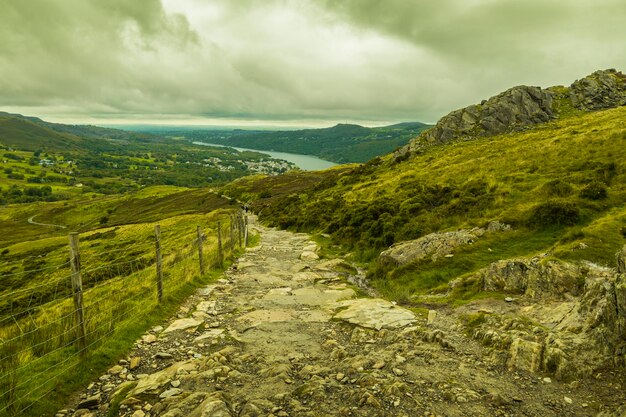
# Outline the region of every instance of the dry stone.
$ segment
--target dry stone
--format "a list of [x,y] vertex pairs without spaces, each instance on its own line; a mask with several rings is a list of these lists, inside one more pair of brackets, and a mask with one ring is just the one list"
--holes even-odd
[[395,329],[407,326],[416,322],[416,318],[413,312],[404,308],[397,306],[386,300],[380,299],[369,299],[358,299],[341,302],[340,305],[345,308],[334,315],[334,319],[340,319],[364,327],[378,330],[383,329]]
[[380,254],[378,261],[383,265],[388,264],[396,266],[400,266],[430,258],[434,261],[451,253],[458,246],[471,244],[477,239],[484,234],[484,229],[480,228],[476,228],[471,230],[461,230],[452,232],[438,233],[433,233],[412,241],[402,242],[395,244]]
[[539,343],[525,340],[518,338],[513,341],[510,348],[510,357],[508,363],[509,368],[520,369],[535,372],[539,370],[541,365],[541,361],[542,345]]
[[314,261],[319,259],[319,257],[315,252],[311,251],[306,251],[306,250],[302,252],[300,256],[300,259],[304,261]]
[[162,388],[169,384],[175,377],[179,369],[184,369],[190,366],[194,366],[193,362],[178,362],[168,367],[163,370],[146,376],[138,381],[137,385],[128,395],[128,397],[135,397],[140,398],[158,396],[161,392]]
[[77,408],[80,409],[92,409],[97,408],[100,403],[101,399],[101,394],[97,394],[89,397],[83,400],[78,404]]
[[509,260],[498,261],[479,271],[476,276],[483,285],[483,289],[487,291],[502,291],[523,294],[533,298],[540,298],[548,296],[561,297],[566,294],[579,295],[585,282],[586,272],[578,266],[573,264],[554,260],[546,261],[539,259],[529,259],[521,258]]
[[191,318],[183,318],[185,319],[180,319],[173,322],[168,328],[164,330],[164,333],[168,333],[181,330],[185,330],[189,329],[196,328],[204,322]]

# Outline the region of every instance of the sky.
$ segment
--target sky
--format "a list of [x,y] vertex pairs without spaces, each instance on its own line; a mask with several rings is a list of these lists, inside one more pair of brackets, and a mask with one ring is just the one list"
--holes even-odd
[[183,0],[0,0],[0,110],[32,115],[56,122],[102,124],[175,124],[261,126],[324,126],[342,122],[378,125],[404,121],[433,122],[450,111],[485,99],[515,85],[566,85],[598,69],[615,68],[626,71],[626,0]]

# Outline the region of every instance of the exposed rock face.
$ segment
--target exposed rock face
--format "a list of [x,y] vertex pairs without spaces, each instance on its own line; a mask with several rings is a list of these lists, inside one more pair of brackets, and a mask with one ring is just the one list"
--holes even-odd
[[381,253],[379,257],[379,263],[400,266],[425,259],[430,258],[434,261],[439,258],[450,254],[454,248],[463,245],[471,244],[480,236],[484,233],[484,229],[477,229],[440,233],[432,233],[416,240],[397,243]]
[[484,291],[502,291],[523,294],[531,298],[554,297],[560,297],[566,294],[579,295],[584,284],[586,268],[567,263],[554,260],[542,261],[538,258],[531,259],[518,259],[498,261],[478,272]]
[[394,305],[390,302],[382,299],[369,299],[364,299],[350,300],[342,302],[342,306],[347,308],[338,312],[334,317],[357,325],[378,330],[400,328],[416,323],[415,314],[404,308]]
[[[535,125],[549,121],[557,117],[554,102],[562,97],[553,89],[543,89],[539,87],[516,86],[479,104],[472,105],[452,112],[440,119],[434,127],[426,131],[395,153],[396,157],[402,156],[427,146],[444,144],[456,140],[472,139],[483,136],[490,136],[508,132],[520,131]],[[626,75],[613,69],[596,72],[580,80],[575,81],[569,88],[569,99],[574,107],[587,111],[611,108],[626,105]]]
[[480,136],[488,136],[506,132],[522,130],[529,126],[549,121],[554,117],[553,108],[553,93],[538,87],[518,86],[510,89],[478,105],[472,105],[462,109],[454,111],[444,117],[431,129],[422,134],[418,139],[409,144],[410,150],[415,150],[421,145],[443,144],[455,139],[473,138]]
[[590,75],[580,80],[575,81],[570,88],[570,98],[574,106],[582,110],[598,110],[626,105],[626,75],[616,71],[614,68],[609,70],[597,71]]
[[387,264],[400,266],[419,261],[429,258],[435,261],[439,258],[452,255],[453,249],[459,246],[471,244],[477,239],[481,237],[487,232],[507,231],[512,228],[508,225],[496,221],[492,221],[486,228],[475,228],[468,230],[460,230],[451,232],[437,233],[433,233],[411,241],[402,242],[392,245],[389,249],[382,252],[379,257],[379,263],[383,265]]
[[[509,368],[552,373],[559,379],[566,379],[588,376],[601,367],[624,365],[626,349],[626,276],[611,269],[590,264],[576,265],[560,261],[533,258],[499,261],[480,271],[472,278],[482,280],[484,290],[510,291],[524,294],[523,306],[511,317],[491,315],[474,333],[474,337],[497,350],[503,349],[507,352],[506,363]],[[540,304],[532,299],[543,299]]]

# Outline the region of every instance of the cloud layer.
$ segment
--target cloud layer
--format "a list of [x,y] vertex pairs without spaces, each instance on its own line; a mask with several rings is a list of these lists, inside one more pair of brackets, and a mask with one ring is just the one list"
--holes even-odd
[[24,1],[0,0],[3,16],[0,35],[0,108],[60,119],[214,119],[328,121],[360,120],[381,121],[417,120],[432,121],[451,110],[485,98],[516,84],[548,85],[567,83],[596,69],[614,67],[626,70],[626,4],[621,0],[525,0],[441,0],[433,3],[408,0],[266,0],[262,2],[249,0],[34,0]]

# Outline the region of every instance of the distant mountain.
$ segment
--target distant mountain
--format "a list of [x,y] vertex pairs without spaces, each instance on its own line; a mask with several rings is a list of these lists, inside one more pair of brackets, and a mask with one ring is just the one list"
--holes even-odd
[[113,129],[84,125],[71,125],[51,123],[38,118],[5,112],[0,112],[0,140],[4,145],[23,150],[32,151],[38,150],[53,151],[71,150],[76,151],[88,148],[93,149],[94,144],[98,147],[106,146],[108,141],[118,145],[124,141],[158,141],[162,140],[159,136]]
[[[339,163],[364,162],[376,157],[389,153],[398,148],[406,145],[412,139],[431,126],[417,122],[408,122],[383,127],[369,128],[354,124],[338,124],[332,127],[319,129],[308,129],[289,131],[255,131],[238,129],[226,131],[184,129],[168,132],[172,134],[180,134],[190,139],[229,146],[262,150],[277,151],[311,155],[317,156],[323,159]],[[161,129],[158,133],[167,134]]]

